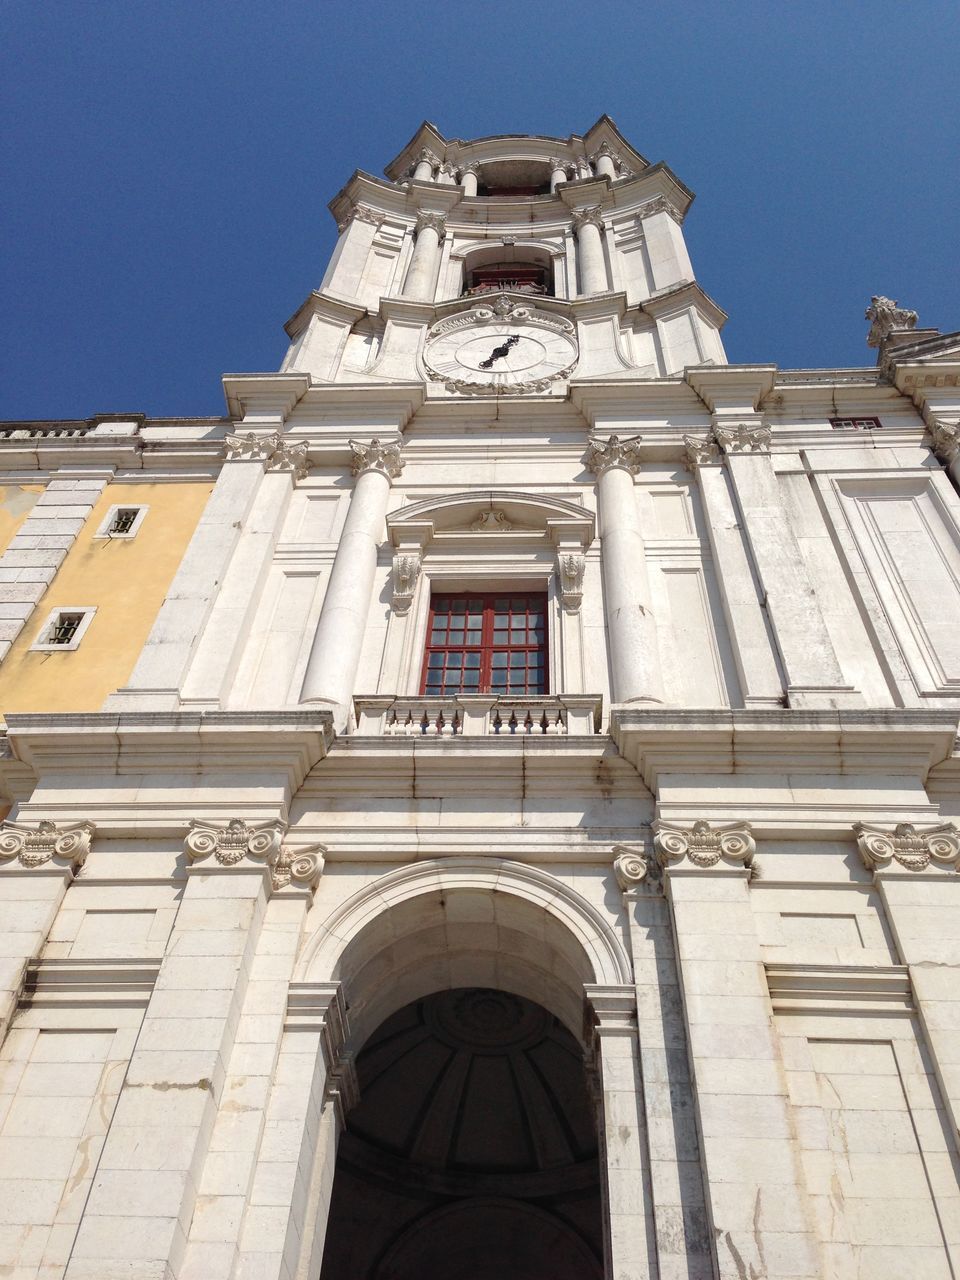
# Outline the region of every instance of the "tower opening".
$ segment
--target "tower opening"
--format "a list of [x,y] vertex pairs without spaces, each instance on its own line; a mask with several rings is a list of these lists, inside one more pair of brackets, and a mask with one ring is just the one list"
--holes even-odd
[[424,1276],[445,1280],[602,1280],[603,1236],[597,1133],[579,1044],[569,1030],[541,1004],[498,988],[460,987],[428,994],[387,1017],[367,1040],[356,1061],[361,1099],[349,1115],[340,1142],[320,1280],[418,1280]]

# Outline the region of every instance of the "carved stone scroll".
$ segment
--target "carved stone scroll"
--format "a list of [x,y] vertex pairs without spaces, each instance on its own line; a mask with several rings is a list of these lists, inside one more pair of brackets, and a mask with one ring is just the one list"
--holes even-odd
[[931,865],[960,872],[960,829],[952,822],[920,830],[910,823],[899,824],[892,830],[863,822],[853,825],[859,851],[866,867],[872,870],[882,869],[895,862],[908,870],[918,872]]
[[662,868],[646,849],[641,846],[621,845],[614,846],[613,869],[619,888],[625,893],[643,888],[658,894],[662,889]]
[[42,819],[36,826],[6,820],[0,827],[0,859],[9,861],[14,859],[24,868],[35,869],[52,862],[76,871],[82,866],[89,852],[96,825],[88,821],[61,824]]
[[246,862],[252,867],[267,867],[270,871],[273,891],[278,891],[294,883],[314,890],[322,872],[324,863],[322,845],[313,845],[298,849],[290,849],[282,844],[287,825],[278,820],[252,825],[240,818],[233,818],[224,827],[203,821],[192,821],[184,843],[188,856],[193,863],[211,860],[223,867],[236,867]]
[[657,820],[652,825],[654,836],[654,850],[658,861],[663,867],[686,858],[696,866],[706,868],[716,866],[722,859],[747,866],[751,864],[756,851],[756,845],[749,824],[741,822],[714,827],[707,821],[696,821],[691,828],[682,828]]

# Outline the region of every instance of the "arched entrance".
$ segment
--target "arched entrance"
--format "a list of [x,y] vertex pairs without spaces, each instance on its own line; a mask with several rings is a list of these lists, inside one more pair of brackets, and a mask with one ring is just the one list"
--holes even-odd
[[541,1280],[601,1280],[603,1243],[597,1135],[578,1042],[546,1008],[511,993],[487,988],[453,988],[412,1002],[384,1021],[361,1050],[356,1065],[361,1095],[341,1135],[321,1280],[418,1280],[425,1275],[440,1280]]
[[[418,1271],[441,1280],[523,1280],[544,1275],[517,1243],[507,1271],[494,1240],[537,1240],[558,1262],[548,1273],[556,1280],[599,1280],[652,1255],[653,1237],[644,1121],[640,1099],[635,993],[629,959],[608,917],[557,877],[524,864],[489,858],[449,857],[390,871],[348,900],[317,928],[300,961],[297,978],[305,991],[334,991],[351,1024],[347,1044],[326,1069],[338,1105],[325,1107],[315,1141],[308,1216],[290,1223],[300,1240],[301,1280],[404,1280]],[[338,1234],[374,1230],[358,1207],[371,1196],[387,1226],[362,1263]],[[445,1271],[432,1252],[443,1235],[486,1243],[487,1256],[460,1245],[446,1249]],[[535,1047],[534,1058],[552,1055],[567,1067],[543,1087],[528,1049]],[[587,1102],[584,1060],[590,1058],[599,1090],[595,1109]],[[479,1042],[484,1019],[498,1038],[484,1052]],[[579,1121],[564,1131],[560,1094]],[[387,1213],[390,1183],[401,1190]],[[340,1087],[358,1074],[360,1090]],[[510,1023],[524,1030],[511,1042]]]

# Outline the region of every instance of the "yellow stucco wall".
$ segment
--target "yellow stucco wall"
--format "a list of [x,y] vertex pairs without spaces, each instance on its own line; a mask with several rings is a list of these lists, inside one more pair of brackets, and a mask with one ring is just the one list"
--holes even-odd
[[44,491],[43,484],[0,485],[0,554],[6,549],[14,535],[29,513],[38,498]]
[[[0,714],[17,711],[99,711],[105,698],[125,683],[142,648],[211,491],[212,483],[108,484],[55,577],[0,667]],[[29,652],[49,612],[59,606],[97,606],[97,611],[75,652]],[[134,539],[97,539],[93,537],[112,505],[148,505],[148,511]]]

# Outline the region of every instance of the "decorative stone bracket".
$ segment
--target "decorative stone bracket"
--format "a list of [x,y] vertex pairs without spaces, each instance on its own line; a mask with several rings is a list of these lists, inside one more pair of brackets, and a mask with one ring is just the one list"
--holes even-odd
[[35,826],[5,820],[0,828],[0,857],[10,865],[14,859],[21,867],[32,870],[53,862],[55,868],[76,873],[83,864],[90,850],[95,824],[89,821],[61,824],[43,819]]
[[652,825],[655,855],[660,865],[666,867],[671,863],[686,858],[697,867],[711,868],[723,860],[749,867],[757,850],[750,825],[744,822],[728,824],[712,828],[710,823],[702,820],[696,822],[687,830],[656,819]]
[[307,441],[293,443],[275,431],[264,435],[258,435],[254,433],[226,435],[224,439],[226,461],[262,461],[266,463],[266,471],[291,472],[296,479],[304,479],[309,469]]
[[282,844],[287,825],[277,820],[252,826],[239,818],[233,818],[224,826],[218,826],[202,821],[193,820],[184,842],[185,850],[192,863],[210,861],[226,868],[235,867],[245,862],[249,868],[266,867],[270,869],[272,889],[278,891],[292,885],[314,891],[323,871],[325,848],[318,844],[296,849],[288,848]]
[[583,553],[558,552],[557,565],[561,600],[564,607],[574,611],[579,610],[582,601],[586,559]]
[[392,607],[399,613],[407,613],[412,603],[421,570],[421,556],[419,551],[397,551],[393,558],[393,572]]
[[921,830],[909,823],[900,823],[892,830],[861,822],[854,825],[858,848],[865,866],[872,870],[885,869],[894,861],[909,871],[920,872],[931,864],[942,869],[960,871],[960,829],[952,822]]

